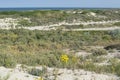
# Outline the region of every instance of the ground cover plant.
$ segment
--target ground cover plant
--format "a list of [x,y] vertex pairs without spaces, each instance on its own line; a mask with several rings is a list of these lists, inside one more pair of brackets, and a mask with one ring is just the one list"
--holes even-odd
[[[23,29],[16,29],[14,30],[0,30],[0,54],[1,56],[0,61],[4,61],[5,59],[5,62],[1,62],[1,66],[9,67],[13,67],[17,63],[31,65],[45,65],[51,67],[55,67],[53,66],[60,67],[64,67],[61,61],[60,60],[60,56],[66,53],[62,50],[65,49],[82,49],[83,46],[89,46],[94,45],[92,46],[98,45],[102,45],[106,46],[112,43],[120,44],[119,43],[119,36],[113,35],[114,34],[113,31],[77,31],[63,31],[59,30],[55,31],[46,31],[48,32],[36,30],[32,31]],[[102,66],[102,67],[94,65],[93,62],[87,62],[86,60],[82,60],[82,58],[76,57],[78,58],[74,58],[74,60],[77,60],[76,63],[73,61],[73,56],[69,54],[68,53],[69,60],[67,64],[66,65],[67,68],[81,68],[94,71],[97,72],[102,72],[106,71],[111,72],[111,67],[112,65],[110,67],[106,66]],[[93,51],[92,51],[94,56],[96,56],[107,55],[106,51],[102,50],[97,50]],[[119,74],[118,70],[116,70],[119,66],[119,64],[118,64],[114,66],[116,73],[116,74],[120,75]],[[81,64],[82,61],[83,61],[84,64]],[[112,34],[110,33],[112,32]],[[117,35],[119,35],[118,33]],[[108,70],[109,68],[110,70]],[[3,56],[5,57],[2,57]]]
[[[4,29],[0,29],[0,66],[3,66],[8,68],[12,68],[16,66],[16,64],[20,64],[32,66],[43,66],[61,68],[65,68],[74,70],[75,69],[82,69],[96,72],[97,73],[112,73],[117,75],[120,76],[120,65],[119,58],[120,60],[119,54],[113,58],[107,59],[105,56],[109,55],[110,52],[108,50],[114,51],[119,51],[120,49],[120,29],[104,31],[73,31],[71,30],[67,31],[61,30],[65,28],[67,29],[71,29],[95,27],[100,28],[101,26],[104,27],[118,26],[119,28],[120,22],[110,24],[108,23],[104,25],[103,24],[95,25],[97,24],[83,25],[62,25],[57,27],[60,27],[56,30],[51,30],[45,31],[39,30],[15,29],[6,30]],[[18,24],[16,27],[23,26],[21,27],[28,26],[26,27],[45,25],[49,25],[54,24],[65,21],[69,23],[71,23],[74,21],[81,21],[85,22],[94,21],[98,21],[119,20],[120,18],[120,11],[119,9],[111,10],[113,9],[103,10],[87,10],[81,9],[83,10],[56,10],[50,11],[52,10],[44,11],[30,11],[26,12],[24,11],[20,11],[0,12],[0,19],[8,17],[9,18],[17,19],[19,18]],[[32,75],[38,76],[43,74],[44,72],[40,70],[34,68],[28,71],[28,73]],[[82,56],[77,56],[76,57],[75,52],[80,51],[78,50],[85,51],[91,53],[91,54],[84,57]],[[108,65],[96,65],[99,63],[106,62],[104,61],[108,61]],[[92,48],[91,50],[91,46],[97,47],[101,46],[104,48],[97,49],[99,48],[94,49]],[[65,53],[66,48],[68,50],[75,51],[70,53],[71,52]],[[29,20],[27,20],[23,18],[27,18]],[[94,13],[95,15],[92,14]]]

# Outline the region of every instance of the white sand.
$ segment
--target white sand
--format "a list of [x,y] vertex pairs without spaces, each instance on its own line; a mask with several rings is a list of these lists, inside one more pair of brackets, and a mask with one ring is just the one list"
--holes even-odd
[[[103,21],[95,21],[97,22],[93,21],[84,22],[78,21],[74,21],[74,19],[72,23],[68,23],[64,21],[59,23],[50,25],[38,26],[24,27],[21,28],[32,30],[56,30],[56,27],[55,26],[70,25],[78,25],[82,24],[82,25],[97,24],[106,24],[111,23],[120,22],[119,20],[115,20]],[[17,26],[17,19],[7,18],[3,19],[0,19],[0,29],[16,29],[15,26]],[[71,29],[74,31],[78,31],[93,30],[109,30],[120,29],[120,27],[114,26],[113,27],[101,28],[92,28],[78,29]],[[65,29],[65,31],[70,31],[66,29]],[[20,28],[22,27],[17,27]],[[92,15],[94,15],[93,13]]]
[[[94,72],[86,71],[80,69],[76,69],[73,71],[74,70],[64,69],[55,69],[59,72],[55,73],[57,74],[57,80],[120,80],[119,77],[116,76],[111,74],[98,74]],[[7,80],[17,80],[15,79],[20,80],[36,80],[34,79],[38,77],[39,76],[34,76],[27,73],[28,72],[21,71],[19,70],[20,66],[19,65],[15,68],[13,69],[3,68],[5,67],[0,67],[0,77],[4,78],[5,76],[9,75],[9,79]],[[55,76],[54,78],[54,72],[55,68],[51,68],[47,67],[47,73],[46,73],[48,76],[48,78],[46,79],[50,80],[54,80]],[[40,68],[42,67],[38,67],[36,68]],[[28,68],[30,68],[29,66]]]

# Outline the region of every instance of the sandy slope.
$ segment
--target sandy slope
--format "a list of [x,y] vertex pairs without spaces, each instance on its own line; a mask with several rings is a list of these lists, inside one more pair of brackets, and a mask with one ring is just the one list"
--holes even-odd
[[[70,25],[77,25],[84,24],[82,25],[96,24],[104,24],[111,23],[120,22],[119,20],[115,20],[111,21],[101,21],[93,22],[95,21],[87,22],[72,22],[74,23],[61,22],[57,24],[48,25],[42,26],[35,26],[27,27],[23,27],[22,28],[30,30],[56,30],[56,27],[54,26]],[[91,30],[109,30],[120,29],[120,27],[114,26],[113,27],[101,28],[92,28],[78,29],[71,29],[74,31],[78,31]],[[0,29],[16,29],[15,26],[11,28],[8,24],[8,27],[6,22],[6,25],[5,23],[3,24],[7,26],[3,27],[5,26],[0,26]],[[22,27],[17,27],[17,28],[21,28]],[[68,31],[67,28],[66,31]],[[15,25],[16,25],[16,24],[15,23]]]
[[[119,77],[116,76],[111,74],[98,74],[94,72],[86,71],[79,69],[73,70],[75,71],[68,69],[59,69],[51,68],[47,67],[47,71],[46,75],[48,76],[47,79],[48,80],[54,80],[55,76],[54,75],[54,71],[57,70],[57,80],[119,80]],[[9,75],[9,79],[7,80],[34,80],[39,76],[34,76],[29,74],[26,72],[22,70],[19,69],[21,69],[20,65],[17,65],[17,67],[13,69],[3,68],[5,67],[0,67],[0,77],[4,80],[4,77],[8,75]],[[35,67],[38,68],[42,68],[40,67]],[[30,68],[32,67],[27,67]],[[45,76],[44,78],[46,78]]]
[[70,29],[63,29],[66,31],[94,31],[92,30],[97,31],[102,31],[111,30],[120,29],[120,27],[108,27],[106,28],[90,28],[78,29],[74,29],[68,30]]

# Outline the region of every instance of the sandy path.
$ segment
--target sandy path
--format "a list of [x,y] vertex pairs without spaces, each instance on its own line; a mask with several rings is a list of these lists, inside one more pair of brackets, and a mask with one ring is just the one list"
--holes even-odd
[[[63,29],[63,31],[102,31],[113,30],[120,29],[120,27],[115,26],[117,27],[115,27],[114,25],[113,27],[101,28],[91,28],[77,29]],[[53,27],[54,28],[43,27],[37,26],[39,27],[25,27],[22,29],[35,30],[46,30],[44,31],[51,30],[57,30]],[[6,29],[7,30],[12,29],[12,28],[8,27],[4,27],[6,28],[0,28],[1,29]],[[13,30],[14,29],[15,29],[14,27]],[[17,27],[17,29],[18,29],[18,28]],[[20,28],[19,27],[19,29],[20,29]]]
[[[105,21],[91,22],[77,22],[69,23],[63,22],[56,24],[49,25],[41,26],[35,26],[27,27],[23,27],[22,28],[30,30],[56,30],[56,27],[54,26],[70,25],[77,25],[84,24],[82,25],[96,24],[104,24],[111,23],[120,22],[119,20],[115,20],[111,21]],[[91,28],[77,29],[72,29],[72,31],[85,31],[88,30],[86,31],[91,30],[109,30],[120,29],[120,27],[115,26],[117,27],[115,27],[114,25],[113,27],[101,28]],[[0,28],[1,29],[9,29],[7,30],[12,29],[11,27],[6,27],[8,26],[4,27],[3,26],[1,27]],[[65,29],[65,31],[69,31],[71,29]],[[14,29],[16,29],[16,28],[12,28]],[[17,27],[20,28],[21,28],[21,27]]]
[[68,29],[63,29],[66,31],[100,31],[113,30],[120,29],[120,27],[110,27],[106,28],[90,28],[78,29],[70,29],[72,30]]

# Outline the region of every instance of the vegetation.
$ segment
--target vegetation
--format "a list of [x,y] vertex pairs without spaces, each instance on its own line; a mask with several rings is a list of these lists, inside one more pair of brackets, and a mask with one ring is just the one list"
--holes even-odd
[[[103,21],[112,20],[118,20],[120,19],[119,16],[120,10],[118,9],[112,9],[98,10],[92,9],[94,10],[90,9],[91,10],[87,9],[85,10],[83,9],[80,9],[76,10],[43,10],[39,11],[41,10],[29,11],[4,11],[0,12],[0,18],[7,18],[5,17],[9,18],[20,19],[22,20],[18,20],[19,25],[18,23],[18,25],[27,26],[31,26],[46,25],[54,24],[65,21],[66,22],[70,23],[74,21],[75,19],[76,23],[78,21],[86,22],[87,21],[101,21],[105,20]],[[30,23],[27,21],[23,21],[25,20],[21,18],[27,18],[31,19],[28,21],[32,22]],[[112,25],[116,25],[119,26],[119,22],[114,24]],[[95,17],[94,15],[91,15],[91,13],[95,13]],[[77,26],[80,27],[82,26]]]
[[107,55],[107,51],[103,49],[97,49],[92,51],[94,56]]
[[[62,65],[60,62],[59,56],[64,53],[63,49],[71,49],[75,50],[83,48],[82,47],[82,46],[107,45],[110,43],[119,43],[119,35],[118,37],[114,37],[114,36],[110,34],[110,31],[76,31],[78,32],[72,31],[67,31],[69,32],[57,30],[58,31],[48,31],[48,32],[36,30],[32,31],[22,29],[18,29],[14,30],[0,30],[0,45],[1,65],[8,67],[14,65],[10,63],[16,63],[12,61],[16,61],[18,63],[30,65],[43,65],[52,66],[56,66],[60,67]],[[94,53],[98,55],[105,54],[104,50],[100,50]],[[6,62],[4,62],[4,55],[5,57]]]
[[[114,60],[110,60],[109,63],[111,64],[107,65],[96,65],[96,63],[101,63],[106,60],[101,56],[104,56],[108,54],[106,50],[110,48],[114,50],[114,48],[119,50],[120,46],[120,30],[118,29],[111,31],[62,31],[62,30],[58,28],[58,30],[45,31],[35,30],[32,31],[24,29],[20,29],[2,30],[0,28],[0,66],[11,67],[15,67],[16,63],[30,65],[35,66],[40,65],[44,65],[49,67],[53,67],[64,68],[64,67],[72,69],[83,69],[98,72],[96,73],[101,73],[105,72],[112,73],[116,74],[120,76],[120,62],[114,62]],[[28,26],[45,25],[52,24],[64,21],[71,23],[73,20],[80,21],[92,21],[111,20],[115,20],[120,18],[119,16],[120,10],[118,10],[117,9],[118,13],[116,13],[116,10],[90,10],[77,10],[69,12],[69,10],[64,11],[64,10],[58,11],[60,10],[56,10],[50,11],[52,10],[48,11],[33,11],[23,12],[25,11],[19,12],[15,11],[7,12],[0,12],[0,17],[3,18],[8,17],[17,18],[21,18],[18,22],[19,26]],[[91,51],[92,55],[87,56],[83,57],[79,56],[75,56],[74,54],[66,54],[64,50],[67,49],[76,51],[79,50],[83,50],[90,51],[89,46],[106,46],[105,49],[95,49]],[[37,69],[33,68],[28,71],[28,73],[37,76],[44,74],[44,71]],[[69,26],[63,25],[59,28],[73,29],[86,27],[86,25],[81,25],[73,26],[75,25]],[[93,12],[99,16],[103,16],[103,13],[105,17],[96,17],[89,14]],[[111,25],[110,26],[114,25],[119,26],[119,22],[114,24],[106,24],[102,27],[107,26]],[[28,20],[22,20],[24,17],[30,19]],[[97,25],[88,25],[87,27],[92,26],[92,27]],[[103,25],[101,24],[96,26],[99,27]],[[83,47],[88,46],[87,50]],[[116,45],[110,45],[112,44],[118,44]],[[111,14],[115,14],[116,15],[111,15]]]
[[[94,71],[98,73],[104,73],[102,72],[109,73],[114,73],[118,75],[120,75],[119,66],[120,68],[120,63],[116,63],[109,65],[104,65],[100,66],[93,63],[101,62],[105,59],[101,60],[101,58],[96,58],[97,56],[99,57],[100,56],[107,55],[107,52],[103,49],[93,50],[92,53],[93,53],[92,56],[82,57],[77,57],[73,55],[70,54],[66,55],[65,60],[66,63],[63,66],[63,62],[60,60],[62,55],[65,54],[64,49],[70,49],[75,50],[84,48],[83,47],[83,46],[107,45],[113,43],[119,43],[120,39],[119,40],[119,36],[115,37],[110,33],[114,31],[76,31],[78,32],[72,31],[63,31],[59,30],[55,31],[46,31],[48,32],[36,30],[32,31],[23,29],[16,29],[14,30],[0,30],[0,64],[1,66],[10,67],[14,67],[16,63],[24,64],[29,65],[35,66],[38,65],[45,65],[51,67],[65,68],[63,67],[74,69],[79,69],[79,68],[87,70]],[[38,76],[44,73],[43,72],[43,71],[35,69],[32,69],[28,71],[30,74]]]
[[6,76],[2,77],[0,75],[0,80],[8,80],[10,76],[8,73]]
[[113,49],[115,49],[120,50],[120,44],[116,44],[112,45],[109,45],[105,47],[106,50]]
[[116,26],[120,26],[120,22],[117,22],[113,24]]
[[11,54],[0,53],[0,66],[10,67],[14,67],[16,65],[16,61]]
[[44,73],[43,72],[43,71],[39,69],[33,68],[31,70],[30,69],[28,73],[32,75],[39,76]]
[[114,30],[109,33],[112,37],[116,39],[116,37],[120,39],[120,29],[115,29],[117,30]]

